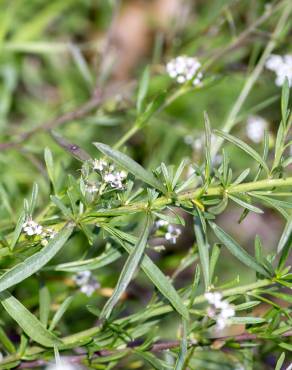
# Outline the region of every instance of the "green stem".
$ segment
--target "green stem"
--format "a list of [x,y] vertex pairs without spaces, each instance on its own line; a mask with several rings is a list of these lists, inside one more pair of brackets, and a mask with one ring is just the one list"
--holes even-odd
[[[178,202],[183,201],[191,200],[195,200],[202,196],[205,197],[215,196],[219,196],[230,193],[231,194],[235,194],[246,193],[255,190],[267,189],[276,187],[278,188],[283,187],[292,186],[292,176],[285,179],[268,179],[245,183],[234,186],[229,186],[231,188],[225,189],[221,186],[210,187],[202,194],[202,187],[192,190],[177,195],[176,199]],[[109,216],[122,215],[120,214],[139,212],[147,210],[147,202],[140,201],[132,204],[111,209],[104,211],[99,211],[85,215],[85,218],[91,217]],[[161,196],[152,203],[152,210],[160,209],[168,205],[171,205],[174,201],[171,197]]]
[[[179,97],[188,92],[192,89],[192,87],[185,85],[184,85],[178,89],[175,90],[166,100],[154,113],[155,114],[159,113]],[[135,122],[131,128],[125,133],[113,147],[114,149],[118,149],[123,145],[142,128],[148,123],[146,122],[142,124],[143,125],[139,124],[139,121],[135,121]]]
[[114,149],[118,149],[123,145],[133,136],[139,131],[140,127],[136,122],[135,123],[120,139],[113,147]]

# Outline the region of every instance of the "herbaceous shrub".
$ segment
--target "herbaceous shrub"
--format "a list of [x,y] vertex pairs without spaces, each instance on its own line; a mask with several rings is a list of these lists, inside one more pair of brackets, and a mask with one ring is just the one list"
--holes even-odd
[[[45,124],[41,129],[49,132],[55,143],[72,158],[73,166],[65,166],[61,157],[48,147],[41,146],[43,157],[39,166],[49,185],[50,193],[45,201],[41,199],[39,179],[29,179],[30,195],[24,200],[19,212],[14,212],[7,187],[0,185],[1,215],[5,215],[0,230],[0,299],[1,307],[0,332],[1,354],[0,368],[44,368],[52,370],[111,369],[245,369],[290,368],[291,336],[291,296],[292,278],[289,261],[292,237],[291,116],[289,105],[289,90],[292,84],[291,54],[273,54],[276,40],[284,32],[292,7],[290,2],[282,1],[274,7],[280,14],[274,33],[246,78],[235,104],[231,103],[225,124],[215,128],[207,112],[199,111],[205,130],[189,133],[181,127],[171,127],[165,152],[171,147],[170,136],[180,134],[185,144],[194,154],[194,158],[184,158],[178,149],[175,164],[164,163],[155,151],[139,154],[148,158],[148,163],[131,151],[129,140],[145,128],[179,98],[186,99],[189,93],[202,91],[216,85],[218,77],[209,70],[219,59],[222,51],[203,63],[198,57],[183,54],[169,59],[158,73],[167,79],[168,88],[151,93],[153,72],[150,65],[142,72],[128,112],[126,117],[134,118],[134,123],[114,141],[110,135],[103,142],[90,133],[86,150],[65,137],[58,129],[59,124],[85,117],[93,109],[110,103],[111,92],[105,87],[95,89],[90,100],[82,107]],[[267,241],[255,231],[251,243],[243,241],[221,223],[226,211],[233,205],[240,209],[239,217],[230,223],[244,229],[243,222],[254,215],[261,215],[265,219],[269,208],[280,214],[284,225],[276,242],[269,250]],[[281,94],[254,107],[241,116],[242,107],[264,69],[274,81]],[[34,127],[18,136],[7,134],[9,140],[0,144],[0,151],[21,146],[27,140],[33,137],[40,129]],[[277,100],[280,120],[276,132],[271,132],[268,120],[258,113]],[[268,5],[260,22],[264,22],[273,11],[273,5]],[[243,132],[231,131],[242,120],[247,121]],[[85,62],[78,53],[82,71],[88,76]],[[229,54],[240,37],[223,50]],[[167,260],[169,254],[176,255],[170,269]],[[231,272],[232,279],[225,280],[226,265]],[[154,122],[160,125],[168,116]],[[151,140],[155,141],[155,134],[150,133]]]

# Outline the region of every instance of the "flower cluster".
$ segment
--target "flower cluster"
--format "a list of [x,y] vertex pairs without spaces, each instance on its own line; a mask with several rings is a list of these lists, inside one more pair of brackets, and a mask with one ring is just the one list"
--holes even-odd
[[43,232],[43,227],[39,224],[31,219],[28,219],[23,225],[23,231],[29,236],[37,235],[41,235]]
[[292,85],[292,54],[288,54],[283,56],[277,55],[272,55],[267,59],[266,64],[266,68],[273,71],[276,75],[276,79],[275,82],[277,86],[281,86],[285,83],[284,82],[287,77],[290,88]]
[[178,239],[181,234],[181,229],[175,226],[164,220],[158,220],[157,222],[156,220],[155,226],[156,230],[163,231],[164,233],[164,238],[172,244],[176,244],[177,239]]
[[167,72],[171,78],[176,79],[177,82],[181,84],[187,81],[193,80],[193,86],[200,85],[203,75],[201,71],[199,71],[201,67],[201,63],[196,59],[198,58],[183,56],[179,56],[167,63],[166,68]]
[[34,221],[30,218],[28,218],[24,223],[22,227],[27,236],[32,236],[36,235],[41,237],[42,241],[41,243],[45,246],[48,242],[48,239],[52,239],[57,235],[56,231],[50,228],[43,228],[43,226]]
[[265,119],[261,117],[256,115],[253,115],[247,118],[246,133],[248,138],[255,143],[259,143],[263,140],[265,131],[268,127],[268,123]]
[[91,296],[94,292],[96,289],[100,288],[100,284],[99,283],[88,269],[87,271],[82,271],[76,274],[73,278],[73,279],[78,287],[79,286],[81,292],[87,295],[87,296]]
[[91,194],[97,193],[100,189],[104,189],[108,186],[112,189],[120,190],[124,189],[124,182],[127,177],[127,173],[124,171],[120,171],[116,169],[114,165],[109,163],[103,159],[94,159],[91,163],[92,170],[99,175],[99,179],[94,181],[90,181],[86,176],[85,188],[88,193]]
[[217,292],[211,293],[213,292],[207,292],[206,294],[205,292],[205,297],[210,305],[208,308],[207,313],[208,316],[216,321],[216,327],[219,331],[220,330],[224,329],[229,323],[229,319],[235,315],[235,313],[234,308],[230,305],[228,301],[224,300],[221,299],[223,298],[221,294],[222,293]]

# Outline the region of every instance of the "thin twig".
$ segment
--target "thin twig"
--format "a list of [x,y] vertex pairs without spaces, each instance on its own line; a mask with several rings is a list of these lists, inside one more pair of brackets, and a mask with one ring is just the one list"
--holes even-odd
[[92,98],[84,104],[72,111],[63,114],[36,127],[29,131],[19,135],[17,139],[13,141],[5,143],[0,143],[0,150],[6,150],[12,148],[17,147],[27,140],[36,133],[42,131],[48,131],[53,129],[67,122],[83,118],[93,110],[97,108],[103,101],[101,93],[98,91],[96,91]]

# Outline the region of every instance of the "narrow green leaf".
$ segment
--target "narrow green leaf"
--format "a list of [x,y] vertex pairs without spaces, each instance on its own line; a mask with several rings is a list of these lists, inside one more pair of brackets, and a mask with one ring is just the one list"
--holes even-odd
[[56,326],[63,316],[64,314],[67,310],[71,303],[74,297],[70,296],[65,299],[65,300],[60,306],[53,317],[53,318],[50,324],[49,329],[50,331],[54,330]]
[[38,186],[35,182],[33,185],[33,186],[31,198],[29,204],[29,213],[32,217],[37,201],[38,191]]
[[40,287],[39,292],[39,302],[40,318],[40,322],[45,326],[43,327],[47,327],[49,316],[50,311],[51,301],[50,293],[47,286],[45,285],[44,285]]
[[19,263],[3,274],[0,278],[0,292],[5,290],[29,277],[39,270],[51,260],[58,252],[63,246],[66,242],[70,236],[74,228],[73,224],[68,224],[54,237],[56,238],[51,239],[47,246],[38,252],[33,255],[29,257],[23,262]]
[[158,212],[153,212],[157,217],[169,223],[173,224],[177,224],[185,226],[185,220],[179,215],[175,214],[175,217],[173,217],[167,214],[163,214]]
[[171,180],[169,172],[167,166],[162,162],[160,166],[165,182],[166,188],[167,186],[168,191],[172,191],[171,184]]
[[207,242],[204,236],[202,225],[200,220],[197,216],[194,220],[194,229],[196,237],[201,266],[202,268],[205,286],[205,290],[207,291],[209,287],[210,283],[209,266],[209,247]]
[[225,210],[228,204],[228,197],[226,196],[224,196],[220,202],[216,205],[208,208],[208,212],[209,212],[215,215],[220,214]]
[[27,309],[13,296],[7,291],[2,291],[0,294],[0,300],[2,305],[7,312],[18,324],[29,337],[36,342],[46,347],[52,347],[57,344],[61,342],[55,335],[48,331],[34,315]]
[[287,158],[282,162],[282,167],[285,168],[291,165],[292,163],[292,156]]
[[147,215],[143,231],[136,244],[134,248],[131,252],[123,268],[116,286],[112,295],[107,302],[101,312],[100,319],[108,319],[113,309],[128,286],[140,262],[144,252],[152,223],[151,216]]
[[163,370],[170,369],[170,365],[169,367],[165,362],[158,358],[153,354],[151,352],[141,351],[137,349],[135,349],[134,352],[136,355],[140,357],[144,360],[151,365],[151,369],[159,370]]
[[242,207],[249,210],[250,211],[260,214],[262,214],[264,213],[261,209],[250,204],[235,196],[230,194],[228,194],[228,197],[236,203],[240,205]]
[[266,322],[267,321],[263,318],[249,317],[233,317],[229,319],[232,324],[257,324]]
[[87,61],[80,48],[72,43],[69,44],[69,49],[70,51],[76,66],[80,74],[90,89],[92,89],[93,88],[94,80],[92,75]]
[[210,183],[209,182],[210,180],[211,168],[211,163],[212,165],[211,158],[211,127],[208,115],[207,116],[207,112],[204,112],[205,132],[205,176],[206,182]]
[[88,259],[71,262],[64,263],[57,265],[51,268],[57,271],[78,272],[88,270],[94,270],[108,265],[112,263],[121,257],[122,253],[118,250],[114,248],[110,248],[100,255],[96,257]]
[[187,163],[188,162],[184,159],[183,159],[177,169],[173,178],[172,183],[172,189],[176,189],[175,188],[180,178],[185,167]]
[[289,82],[287,77],[286,76],[282,89],[281,104],[281,108],[282,120],[285,126],[288,118],[288,113],[289,95]]
[[269,173],[269,169],[267,165],[261,156],[254,149],[244,142],[242,140],[222,131],[216,130],[214,130],[214,132],[217,136],[221,137],[230,142],[234,144],[240,148],[252,157],[264,168],[267,173]]
[[4,206],[11,217],[13,220],[14,216],[14,213],[12,209],[11,204],[10,204],[8,195],[5,189],[0,182],[0,199],[2,203],[3,207]]
[[143,106],[144,101],[147,94],[149,83],[150,76],[149,67],[146,67],[142,75],[142,77],[139,84],[139,88],[137,98],[137,110],[138,114],[142,112]]
[[249,267],[256,271],[265,276],[269,276],[269,275],[262,265],[260,264],[244,250],[241,246],[222,229],[217,225],[214,223],[209,222],[215,234],[218,238],[236,258]]
[[255,252],[255,256],[256,260],[260,263],[262,263],[264,259],[263,250],[262,242],[259,236],[260,235],[256,235],[254,242]]
[[280,347],[290,352],[292,352],[292,344],[283,342],[282,341],[279,345],[279,347]]
[[[290,216],[290,220],[287,222],[283,231],[277,247],[277,253],[280,253],[284,247],[289,241],[289,239],[291,239],[292,230],[292,216]],[[292,242],[292,240],[290,240],[290,246]]]
[[105,144],[99,143],[93,143],[102,153],[110,158],[119,165],[128,171],[141,180],[155,188],[163,192],[164,189],[161,183],[156,179],[152,173],[144,169],[142,166],[126,155],[116,150]]
[[72,218],[72,214],[70,210],[65,206],[59,198],[53,195],[50,198],[51,200],[55,205],[58,209],[60,209],[64,216],[69,219]]
[[53,157],[51,152],[49,148],[46,147],[44,153],[44,157],[48,174],[48,176],[53,186],[54,191],[56,194],[56,183],[55,174]]
[[261,301],[257,300],[259,301],[250,301],[237,305],[234,307],[236,311],[238,311],[247,310],[260,304],[261,304]]
[[191,289],[189,301],[188,307],[191,308],[195,299],[197,292],[200,281],[201,273],[200,266],[201,265],[197,264],[195,271],[194,279],[192,284]]
[[182,370],[184,369],[184,365],[187,357],[187,324],[186,320],[183,320],[182,323],[182,336],[180,348],[177,360],[175,365],[174,370]]
[[166,92],[162,92],[151,101],[144,109],[143,113],[139,115],[136,121],[136,125],[141,128],[141,127],[145,126],[150,119],[153,115],[154,113],[159,112],[162,108],[166,98],[167,94]]
[[275,146],[274,162],[273,163],[272,170],[275,170],[280,164],[284,148],[285,140],[285,130],[284,123],[285,122],[281,121],[278,129],[277,134]]
[[214,246],[213,246],[210,260],[210,264],[209,268],[210,274],[210,283],[211,283],[213,278],[215,269],[220,253],[220,246],[218,244],[214,244]]
[[58,145],[64,149],[69,153],[75,158],[80,161],[83,162],[91,159],[90,155],[82,149],[77,145],[71,143],[61,136],[61,135],[54,131],[51,132],[52,136]]
[[13,343],[6,334],[4,330],[0,326],[0,341],[5,349],[12,354],[14,354],[16,351],[16,349]]
[[239,184],[243,182],[249,174],[250,173],[250,169],[248,168],[249,169],[245,169],[236,179],[232,184],[231,186],[234,186]]
[[[163,273],[152,261],[145,253],[141,263],[141,266],[144,272],[152,282],[154,285],[161,293],[171,304],[179,314],[188,319],[189,315],[187,309],[179,295],[171,283],[168,277],[166,277]],[[120,235],[116,235],[115,231],[117,230],[103,224],[103,228],[129,253],[133,250],[133,246],[128,243],[123,242],[120,237]]]
[[25,212],[23,211],[20,215],[17,222],[15,229],[13,233],[12,238],[10,245],[10,249],[13,250],[18,240],[22,230],[23,225],[25,221]]
[[289,215],[288,212],[283,209],[283,207],[292,208],[292,204],[288,202],[284,202],[277,199],[271,198],[270,196],[266,196],[254,193],[250,193],[248,194],[262,201],[269,206],[275,209],[280,213],[282,214],[282,215],[285,219],[289,219]]
[[276,364],[275,370],[281,370],[285,359],[285,352],[282,352]]
[[263,292],[263,294],[267,294],[266,293],[273,296],[286,301],[290,303],[291,305],[292,303],[292,295],[290,294],[269,291],[267,292]]

